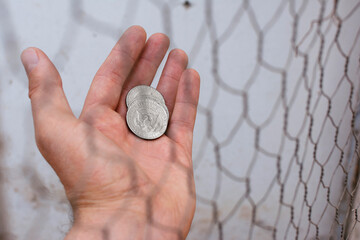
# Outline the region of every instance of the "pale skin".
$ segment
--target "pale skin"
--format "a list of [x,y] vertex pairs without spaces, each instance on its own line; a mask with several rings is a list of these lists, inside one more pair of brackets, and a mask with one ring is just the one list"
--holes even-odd
[[169,124],[165,135],[151,141],[140,139],[128,130],[125,118],[127,110],[125,100],[127,92],[133,87],[141,84],[150,85],[160,64],[166,53],[169,46],[169,40],[166,35],[158,33],[147,38],[144,29],[138,26],[133,26],[125,31],[95,75],[87,95],[80,117],[76,118],[72,112],[63,90],[61,77],[49,58],[40,49],[32,48],[25,49],[21,57],[29,79],[29,96],[31,100],[37,146],[41,153],[55,171],[64,186],[68,198],[73,210],[74,224],[66,236],[65,240],[132,239],[185,239],[189,231],[195,210],[195,189],[192,165],[192,151],[193,131],[199,95],[200,80],[199,75],[194,69],[187,69],[187,56],[183,50],[175,49],[170,52],[156,89],[163,94],[170,116]]

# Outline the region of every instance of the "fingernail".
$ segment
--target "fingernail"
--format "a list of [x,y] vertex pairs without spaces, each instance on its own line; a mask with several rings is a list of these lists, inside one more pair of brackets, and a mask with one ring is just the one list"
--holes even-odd
[[21,60],[23,64],[27,74],[28,74],[35,68],[37,64],[39,59],[38,58],[36,51],[32,48],[27,48],[29,49],[24,50],[22,54],[21,55]]

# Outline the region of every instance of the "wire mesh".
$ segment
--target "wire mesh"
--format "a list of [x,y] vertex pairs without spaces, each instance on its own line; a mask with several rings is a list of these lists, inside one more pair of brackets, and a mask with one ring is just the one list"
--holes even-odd
[[[201,76],[201,96],[194,136],[193,164],[196,187],[197,210],[188,239],[357,239],[360,235],[358,212],[360,201],[357,191],[359,182],[359,123],[360,1],[307,1],[284,0],[272,1],[216,1],[136,0],[103,2],[74,0],[59,4],[67,13],[56,46],[40,42],[52,51],[52,58],[63,76],[65,89],[75,110],[82,104],[79,95],[83,96],[86,91],[76,92],[88,85],[89,79],[84,77],[85,67],[70,67],[75,62],[71,58],[78,59],[80,42],[96,43],[98,37],[109,50],[124,29],[130,25],[139,23],[152,30],[165,32],[171,38],[171,47],[183,48],[188,52],[191,66],[198,70]],[[3,144],[0,178],[2,182],[0,207],[5,210],[0,218],[1,239],[46,239],[53,236],[51,229],[58,230],[60,239],[70,226],[65,220],[69,209],[62,189],[47,165],[35,154],[29,106],[23,101],[10,103],[12,96],[4,90],[12,86],[17,94],[25,92],[26,82],[17,59],[27,36],[19,31],[27,27],[19,18],[27,7],[41,6],[38,12],[50,20],[49,7],[44,1],[28,1],[23,10],[18,7],[26,1],[15,2],[0,0],[1,72],[2,79],[0,96],[3,112],[1,118],[3,143],[9,138],[14,140]],[[24,110],[23,121],[14,121],[14,109],[8,109],[9,104]],[[23,154],[14,154],[18,138],[23,138]],[[32,221],[22,221],[20,215],[30,214]],[[36,19],[28,22],[33,30],[40,20]],[[25,131],[13,131],[20,124],[24,124]],[[96,144],[89,140],[89,147],[96,153]],[[168,177],[165,169],[160,183],[165,183]],[[52,215],[47,211],[51,208],[58,209],[59,213]],[[52,228],[47,222],[49,218],[55,219]],[[176,233],[176,229],[158,226]],[[151,207],[150,196],[144,198]],[[44,38],[45,33],[34,32]],[[92,62],[95,71],[98,62]],[[42,229],[47,223],[49,231]],[[26,141],[33,143],[27,147]],[[115,214],[114,219],[122,217]]]

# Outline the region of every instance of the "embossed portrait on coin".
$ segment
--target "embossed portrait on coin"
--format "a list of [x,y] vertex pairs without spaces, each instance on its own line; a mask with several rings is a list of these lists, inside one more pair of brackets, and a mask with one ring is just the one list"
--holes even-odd
[[142,112],[138,110],[136,110],[136,116],[134,120],[136,125],[146,132],[150,132],[157,131],[161,127],[159,120],[158,122],[159,114],[155,114],[148,112]]

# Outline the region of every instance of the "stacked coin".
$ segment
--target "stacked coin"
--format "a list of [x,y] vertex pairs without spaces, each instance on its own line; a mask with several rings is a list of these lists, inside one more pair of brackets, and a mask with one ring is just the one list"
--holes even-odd
[[149,86],[145,85],[140,85],[131,89],[128,93],[126,97],[126,104],[128,108],[126,118],[127,124],[130,130],[137,136],[144,139],[154,139],[158,138],[164,134],[167,128],[169,117],[169,113],[167,108],[163,97],[160,92],[153,88]]

